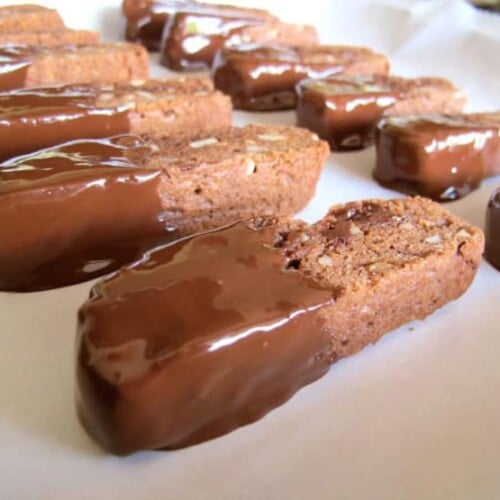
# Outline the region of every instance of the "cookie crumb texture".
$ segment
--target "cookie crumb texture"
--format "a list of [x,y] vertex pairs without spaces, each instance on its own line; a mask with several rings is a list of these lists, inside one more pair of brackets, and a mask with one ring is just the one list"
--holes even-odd
[[329,152],[327,144],[308,131],[296,127],[261,125],[248,125],[241,128],[237,127],[227,128],[214,133],[157,141],[162,155],[156,159],[164,172],[160,189],[160,195],[165,212],[165,219],[182,232],[188,234],[224,225],[235,220],[247,219],[256,215],[284,215],[296,213],[307,204],[314,194],[318,179]]
[[372,201],[354,202],[331,208],[326,217],[306,230],[284,232],[280,246],[289,260],[289,264],[320,284],[337,290],[337,303],[324,309],[332,336],[332,358],[339,358],[353,354],[369,343],[375,342],[382,334],[415,319],[422,319],[446,303],[459,297],[469,286],[479,266],[484,245],[484,237],[481,230],[452,215],[438,204],[427,199],[417,197],[387,201]]
[[0,7],[0,33],[4,34],[9,33],[15,34],[36,31],[46,31],[64,29],[64,23],[61,17],[57,11],[40,5],[25,4],[23,5],[11,5]]
[[104,83],[129,81],[138,79],[143,80],[148,79],[149,65],[147,51],[140,45],[128,43],[109,43],[96,45],[62,45],[51,47],[46,47],[26,45],[8,45],[0,46],[0,54],[1,58],[0,87],[1,91],[24,87],[32,87],[65,83]]
[[10,33],[0,32],[0,45],[11,44],[18,45],[23,44],[49,47],[68,44],[81,45],[97,45],[100,41],[99,32],[88,30],[58,29],[47,31],[43,30],[26,32]]

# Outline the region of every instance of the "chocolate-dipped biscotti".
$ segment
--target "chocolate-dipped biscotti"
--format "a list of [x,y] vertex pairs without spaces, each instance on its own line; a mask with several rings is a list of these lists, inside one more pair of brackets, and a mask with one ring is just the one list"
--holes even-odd
[[213,6],[189,10],[179,11],[170,17],[164,31],[161,51],[163,64],[173,70],[199,70],[210,69],[217,51],[225,47],[249,43],[269,44],[270,43],[302,46],[318,44],[318,38],[316,30],[313,26],[288,24],[275,19],[264,18],[246,9],[224,6]]
[[143,259],[98,283],[79,312],[77,347],[77,407],[83,426],[106,449],[117,454],[129,454],[140,450],[179,448],[214,438],[260,418],[290,398],[296,391],[325,374],[334,360],[353,354],[385,333],[415,319],[422,319],[443,305],[459,297],[471,283],[480,262],[483,245],[483,232],[454,216],[430,200],[417,198],[388,201],[354,202],[332,208],[324,219],[311,226],[297,220],[261,218],[198,235],[151,251]]
[[423,195],[439,201],[452,201],[464,196],[479,186],[483,178],[500,174],[500,112],[452,115],[414,115],[406,117],[393,117],[382,120],[377,127],[376,140],[376,151],[377,155],[374,178],[383,185],[406,193]]
[[63,20],[57,11],[40,5],[30,4],[24,4],[20,5],[11,5],[0,7],[0,34],[4,35],[9,33],[14,34],[25,33],[35,31],[44,31],[61,30],[65,28]]
[[409,79],[395,76],[379,75],[357,75],[353,76],[335,75],[325,78],[304,80],[297,85],[297,124],[313,131],[329,143],[332,150],[345,150],[358,149],[370,145],[374,139],[376,123],[384,116],[394,116],[427,113],[460,113],[466,102],[466,96],[449,81],[441,78],[429,77]]
[[250,44],[222,49],[217,55],[212,69],[212,75],[216,88],[231,96],[235,108],[258,111],[288,109],[295,107],[297,98],[295,88],[298,82],[305,78],[319,78],[329,74],[357,75],[362,74],[387,74],[389,70],[389,62],[386,57],[363,47],[319,45],[290,47],[268,46]]
[[150,50],[159,50],[163,32],[166,25],[177,11],[188,11],[192,12],[209,9],[213,12],[221,11],[230,12],[234,15],[239,15],[246,18],[253,18],[265,20],[277,20],[277,18],[265,10],[249,8],[244,8],[226,5],[211,4],[189,0],[123,0],[123,11],[127,20],[126,27],[126,39],[132,41],[138,42],[144,45]]
[[87,45],[67,45],[51,47],[43,47],[28,45],[12,45],[0,46],[0,91],[10,90],[15,88],[30,87],[64,83],[103,83],[125,81],[140,79],[144,80],[148,78],[149,69],[148,56],[146,51],[141,45],[124,43],[115,44]]
[[0,160],[76,139],[107,137],[123,133],[146,134],[153,136],[168,136],[176,134],[197,133],[231,125],[232,111],[229,98],[218,91],[214,91],[212,81],[207,78],[180,78],[174,79],[138,81],[127,83],[105,84],[79,84],[16,90],[0,93]]
[[124,134],[110,139],[75,141],[0,164],[0,225],[3,229],[0,250],[0,290],[26,291],[45,289],[79,282],[101,275],[135,259],[151,246],[183,236],[260,214],[274,215],[291,214],[303,208],[313,195],[323,165],[328,155],[328,145],[308,131],[294,127],[249,125],[242,128],[227,128],[191,137],[159,138]]

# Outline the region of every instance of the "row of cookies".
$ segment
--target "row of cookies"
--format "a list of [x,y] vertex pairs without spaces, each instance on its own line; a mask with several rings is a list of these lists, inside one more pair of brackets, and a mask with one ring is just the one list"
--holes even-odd
[[[143,55],[141,47],[125,44],[42,49],[5,47],[5,54],[22,53],[27,74],[37,64],[40,77],[56,74],[57,60],[67,57],[74,62],[49,82],[66,86],[23,88],[1,95],[11,102],[7,144],[19,136],[53,141],[57,130],[57,141],[81,138],[47,148],[8,159],[0,167],[0,219],[4,228],[0,257],[0,282],[3,290],[30,291],[79,282],[121,268],[96,284],[80,311],[77,342],[77,405],[84,428],[105,448],[120,455],[144,449],[177,448],[210,439],[252,422],[290,398],[298,389],[322,376],[336,359],[353,354],[389,331],[413,319],[423,318],[466,291],[479,267],[483,245],[483,232],[424,198],[354,202],[333,208],[313,226],[290,218],[312,198],[320,172],[329,152],[328,144],[306,129],[284,126],[255,125],[231,128],[229,99],[213,89],[208,80],[109,82],[115,70],[95,56],[93,73],[82,54],[108,54],[115,60],[117,48]],[[251,24],[251,34],[280,22],[270,18],[262,24]],[[18,87],[40,85],[31,80],[16,74]],[[69,79],[73,66],[81,66],[77,81]],[[36,51],[41,49],[48,63],[40,64]],[[137,79],[130,70],[123,80]],[[185,27],[199,35],[199,27]],[[128,55],[120,64],[127,67]]]
[[[123,8],[127,21],[126,38],[144,43],[152,50],[160,49],[163,63],[173,70],[210,69],[216,88],[230,96],[236,109],[263,111],[297,108],[297,125],[309,128],[329,143],[332,150],[349,150],[362,148],[376,141],[377,159],[373,177],[383,185],[411,194],[419,194],[441,201],[456,200],[479,186],[483,178],[498,175],[500,160],[500,120],[498,112],[463,114],[466,94],[444,78],[428,77],[410,79],[389,75],[389,60],[367,48],[324,45],[319,44],[313,27],[298,25],[285,25],[267,11],[214,5],[190,1],[150,0],[144,1],[124,0]],[[289,28],[276,28],[281,24]],[[289,32],[281,37],[281,31]]]
[[[448,80],[436,77],[405,78],[388,74],[391,65],[385,56],[363,47],[320,45],[309,26],[295,26],[295,33],[308,33],[302,38],[273,36],[271,26],[277,20],[267,12],[195,2],[173,2],[169,0],[144,1],[124,0],[123,8],[127,21],[126,35],[128,39],[139,41],[152,50],[160,49],[163,63],[173,70],[209,69],[216,88],[229,95],[235,108],[253,111],[272,111],[296,108],[297,124],[313,131],[335,151],[354,150],[376,143],[376,159],[373,176],[381,185],[412,195],[419,194],[441,202],[459,199],[480,186],[482,179],[500,175],[500,112],[462,113],[468,97]],[[248,35],[257,23],[266,34],[261,39]],[[199,50],[190,50],[201,39]]]
[[[313,195],[320,172],[328,154],[327,145],[310,132],[295,127],[263,126],[232,127],[232,111],[230,99],[214,89],[209,78],[148,79],[149,63],[146,50],[140,45],[129,43],[44,46],[21,44],[18,32],[13,42],[2,46],[0,85],[5,91],[0,94],[0,158],[4,161],[0,170],[0,219],[6,228],[0,250],[0,288],[4,290],[39,290],[83,281],[105,274],[138,257],[148,248],[160,243],[252,216],[293,214],[305,206]],[[28,41],[37,33],[39,40],[48,39],[39,30],[41,25],[22,20],[33,17],[61,19],[56,11],[40,6],[0,7],[0,18],[23,27]],[[9,40],[9,31],[5,28],[4,39]]]

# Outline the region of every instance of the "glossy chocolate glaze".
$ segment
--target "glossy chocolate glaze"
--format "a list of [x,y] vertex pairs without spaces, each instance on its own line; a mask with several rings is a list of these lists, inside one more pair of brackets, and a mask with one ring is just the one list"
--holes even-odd
[[131,107],[127,104],[110,107],[96,107],[96,101],[101,92],[98,86],[68,85],[29,89],[20,89],[8,92],[0,93],[0,161],[11,157],[75,139],[107,137],[131,131],[127,112]]
[[103,140],[74,141],[53,149],[42,150],[32,155],[16,158],[0,165],[0,225],[2,229],[2,243],[0,247],[0,290],[15,291],[34,291],[77,283],[105,274],[141,256],[145,250],[162,242],[169,241],[178,236],[162,217],[162,208],[158,192],[161,170],[136,167],[149,162],[154,153],[151,147],[144,144],[138,136],[124,135]]
[[236,108],[261,111],[270,110],[289,109],[295,107],[296,101],[295,87],[299,81],[305,78],[320,78],[330,74],[340,73],[346,67],[338,61],[326,62],[325,57],[319,58],[301,56],[297,50],[291,47],[271,46],[262,46],[249,44],[236,47],[226,48],[217,54],[212,70],[215,87],[230,95]]
[[499,186],[492,194],[488,202],[486,214],[485,235],[486,240],[485,249],[485,257],[496,269],[500,271],[500,188]]
[[237,45],[243,43],[242,33],[246,28],[263,24],[264,20],[261,16],[253,15],[247,11],[234,8],[225,7],[217,10],[205,7],[187,11],[180,11],[171,17],[165,27],[162,43],[162,63],[170,69],[179,70],[207,70],[211,67],[217,52],[226,45]]
[[198,3],[190,1],[162,0],[150,0],[152,1],[128,2],[124,2],[124,11],[127,18],[126,31],[126,39],[130,41],[139,42],[145,46],[150,50],[155,51],[159,51],[164,27],[171,15],[180,9],[191,8],[195,8]]
[[77,347],[78,410],[85,428],[105,448],[117,454],[126,454],[141,450],[184,447],[219,436],[258,419],[290,398],[297,390],[320,377],[329,369],[331,351],[330,339],[320,309],[333,301],[333,291],[322,289],[295,270],[285,270],[287,259],[272,247],[278,235],[272,225],[259,229],[249,228],[240,222],[228,227],[188,238],[152,251],[139,262],[98,283],[93,289],[89,299],[80,310]]
[[9,90],[14,88],[18,88],[23,86],[26,80],[28,67],[31,65],[30,54],[31,52],[27,46],[9,45],[7,46],[0,46],[0,91]]
[[308,80],[299,83],[297,87],[298,100],[297,105],[297,125],[310,129],[319,135],[323,139],[328,141],[332,150],[350,150],[363,148],[371,144],[374,139],[376,125],[386,109],[394,104],[400,96],[398,92],[393,90],[374,76],[344,77],[338,75],[324,79]]
[[479,186],[483,178],[494,173],[494,167],[500,163],[500,128],[492,123],[482,123],[465,115],[456,116],[446,115],[427,115],[385,119],[379,124],[376,136],[377,157],[374,178],[383,185],[406,193],[423,195],[438,201],[451,201],[464,196]]

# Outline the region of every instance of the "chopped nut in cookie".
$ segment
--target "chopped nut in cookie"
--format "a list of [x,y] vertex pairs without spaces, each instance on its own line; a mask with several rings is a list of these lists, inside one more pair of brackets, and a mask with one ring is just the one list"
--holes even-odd
[[209,138],[199,140],[190,142],[190,147],[195,149],[217,144],[219,142],[217,138],[213,137],[209,137]]
[[276,134],[260,134],[259,133],[258,138],[264,141],[279,141],[284,140],[284,136]]

